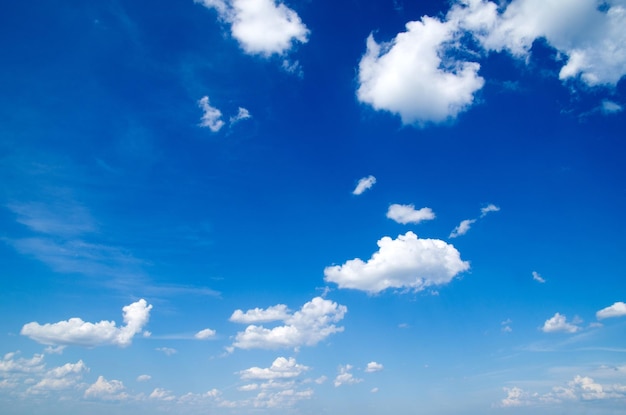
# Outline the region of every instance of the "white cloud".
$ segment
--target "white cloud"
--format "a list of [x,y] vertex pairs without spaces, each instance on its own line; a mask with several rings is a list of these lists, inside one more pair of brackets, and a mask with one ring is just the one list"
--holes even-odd
[[618,317],[626,316],[626,303],[622,302],[615,302],[614,304],[601,310],[596,313],[596,317],[599,319]]
[[141,374],[143,375],[139,375],[136,380],[139,382],[146,382],[150,380],[151,380],[151,376],[146,374]]
[[44,354],[35,354],[31,359],[19,358],[15,359],[19,352],[12,352],[6,354],[0,362],[0,373],[14,372],[23,373],[27,373],[40,372],[44,370],[45,365],[43,362],[44,358]]
[[231,34],[237,40],[244,51],[249,54],[257,54],[267,57],[273,54],[282,54],[291,49],[295,42],[306,43],[308,39],[309,31],[296,12],[280,2],[273,0],[194,0],[198,3],[202,3],[205,7],[215,9],[218,13],[220,18],[231,25]]
[[540,283],[544,283],[546,282],[544,278],[538,273],[535,270],[534,272],[533,270],[532,275],[533,280],[534,280]]
[[468,219],[461,221],[461,223],[456,227],[455,227],[449,236],[449,238],[455,238],[462,235],[466,234],[470,229],[472,224],[476,222],[476,219]]
[[481,208],[481,213],[480,217],[482,218],[486,216],[487,214],[491,212],[495,212],[500,211],[500,208],[497,206],[493,204],[489,204],[489,205],[483,208]]
[[346,261],[343,265],[337,265],[326,267],[324,273],[326,282],[334,282],[341,288],[348,288],[362,290],[371,293],[377,293],[388,288],[409,288],[415,291],[420,291],[428,287],[448,284],[458,274],[469,269],[469,263],[460,259],[460,254],[453,246],[443,241],[435,239],[419,239],[415,233],[409,231],[404,235],[399,235],[396,240],[386,236],[382,238],[377,242],[379,250],[366,262],[358,258]]
[[237,115],[230,117],[230,121],[229,119],[231,125],[243,120],[251,118],[249,111],[245,108],[240,107],[239,106]]
[[303,345],[313,346],[332,334],[343,331],[343,327],[338,327],[333,324],[343,319],[348,308],[320,297],[316,297],[303,305],[301,309],[293,314],[285,316],[282,320],[285,325],[268,328],[256,325],[250,325],[242,332],[237,333],[233,347],[245,349],[260,348],[265,349],[288,348],[296,348]]
[[526,404],[525,400],[528,394],[519,387],[513,387],[511,388],[505,387],[504,390],[507,394],[507,396],[501,400],[501,407],[516,407],[523,406]]
[[221,119],[222,115],[220,110],[210,105],[208,96],[203,96],[198,102],[199,107],[203,110],[203,114],[201,118],[200,126],[204,127],[208,127],[211,131],[216,132],[220,130],[224,126],[225,122]]
[[374,176],[370,175],[371,176],[364,177],[360,179],[359,180],[356,187],[355,188],[352,193],[355,195],[359,195],[361,194],[372,187],[376,182],[376,178]]
[[388,207],[387,218],[391,219],[399,223],[404,224],[412,223],[416,224],[426,220],[431,220],[435,218],[435,214],[430,208],[426,207],[416,210],[414,204],[407,205],[393,204]]
[[286,305],[282,304],[277,304],[279,305],[269,307],[266,309],[257,308],[246,311],[245,313],[239,309],[235,310],[229,319],[229,321],[237,323],[249,324],[285,320],[290,316],[290,312]]
[[334,381],[334,386],[337,387],[344,385],[354,384],[362,382],[364,380],[359,378],[355,378],[350,371],[353,367],[348,364],[344,366],[343,365],[339,367],[339,373],[336,377]]
[[165,347],[162,347],[154,349],[156,350],[163,353],[168,356],[169,356],[173,355],[177,353],[177,350],[173,348]]
[[305,371],[309,369],[308,367],[297,363],[294,358],[277,357],[269,368],[265,368],[253,367],[239,372],[241,379],[252,380],[264,380],[287,379],[298,377],[300,375]]
[[215,336],[216,332],[217,331],[207,328],[202,330],[201,330],[194,335],[195,338],[201,340],[210,338]]
[[620,105],[612,101],[608,100],[603,100],[601,106],[601,111],[605,114],[613,114],[618,113],[623,111],[623,107]]
[[96,382],[87,388],[84,393],[84,398],[96,398],[106,400],[121,400],[129,398],[128,394],[124,392],[125,388],[122,382],[118,380],[107,381],[103,376],[99,376]]
[[371,373],[375,372],[382,371],[384,367],[383,365],[378,363],[374,361],[368,363],[366,368],[365,371],[367,373]]
[[157,400],[166,401],[172,401],[176,399],[176,396],[172,394],[172,392],[168,390],[161,388],[156,388],[150,393],[149,398]]
[[357,97],[361,102],[369,104],[376,110],[385,110],[400,116],[404,124],[425,124],[429,122],[441,122],[454,118],[473,103],[475,92],[482,88],[484,81],[478,74],[480,64],[472,62],[456,61],[445,57],[451,53],[458,36],[458,31],[454,24],[425,16],[420,20],[406,23],[406,31],[398,34],[391,42],[384,44],[377,43],[372,34],[368,37],[366,51],[359,64]]
[[554,316],[549,319],[545,321],[542,331],[547,333],[558,332],[574,333],[580,330],[580,327],[573,324],[567,322],[566,316],[562,315],[557,312]]
[[86,322],[79,318],[72,318],[52,324],[48,323],[41,325],[35,322],[25,324],[20,333],[40,343],[48,345],[78,345],[91,347],[109,344],[125,347],[131,344],[133,338],[136,334],[141,333],[143,328],[147,324],[152,307],[143,298],[138,301],[123,307],[124,326],[117,327],[115,321],[101,321],[97,323]]

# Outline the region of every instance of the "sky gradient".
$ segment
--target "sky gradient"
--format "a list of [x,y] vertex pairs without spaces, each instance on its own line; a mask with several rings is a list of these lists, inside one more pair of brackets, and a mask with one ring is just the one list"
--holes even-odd
[[626,287],[623,263],[626,225],[626,81],[626,0],[561,0],[341,1],[296,0],[62,1],[40,3],[12,2],[0,16],[0,47],[2,51],[0,109],[0,399],[3,414],[312,414],[414,415],[621,414],[626,406]]

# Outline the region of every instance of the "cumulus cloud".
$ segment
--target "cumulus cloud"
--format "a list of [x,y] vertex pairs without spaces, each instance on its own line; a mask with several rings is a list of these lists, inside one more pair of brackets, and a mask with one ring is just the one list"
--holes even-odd
[[274,54],[283,54],[292,48],[296,42],[304,43],[308,41],[309,31],[296,12],[281,2],[273,0],[194,0],[206,7],[215,9],[221,19],[231,25],[231,34],[239,43],[246,54],[259,55],[267,57]]
[[339,367],[339,373],[336,377],[334,381],[334,386],[337,387],[344,385],[354,384],[362,382],[364,380],[359,378],[355,378],[352,373],[350,373],[353,367],[348,364],[344,366],[343,365]]
[[238,309],[234,311],[229,320],[236,323],[251,324],[265,322],[278,321],[287,319],[290,315],[290,311],[285,304],[278,304],[278,305],[269,307],[266,309],[257,308],[249,310],[244,313],[242,310]]
[[600,310],[596,314],[597,319],[604,319],[609,318],[626,316],[626,303],[622,302],[616,302],[610,306]]
[[546,282],[544,278],[538,273],[535,270],[534,272],[533,270],[532,275],[533,280],[543,284],[544,283]]
[[143,328],[147,323],[152,305],[148,305],[144,298],[124,307],[123,314],[124,326],[117,327],[115,321],[101,321],[97,323],[86,322],[79,318],[71,318],[66,321],[41,325],[35,322],[25,324],[20,333],[40,343],[48,345],[77,345],[91,347],[109,344],[124,347],[130,345],[134,336],[142,332]]
[[368,363],[366,368],[365,371],[367,373],[371,373],[381,371],[384,369],[383,365],[378,363],[374,361]]
[[426,220],[431,220],[435,218],[435,214],[430,208],[426,207],[416,210],[414,204],[407,205],[393,204],[388,207],[387,218],[391,219],[399,223],[404,224],[412,223],[416,224]]
[[115,380],[108,381],[103,376],[99,376],[96,382],[87,388],[84,393],[84,398],[94,398],[106,400],[121,400],[126,399],[130,396],[124,391],[125,387],[121,381]]
[[28,359],[17,357],[20,352],[11,352],[6,354],[5,354],[2,360],[0,360],[0,373],[27,373],[40,372],[44,370],[45,365],[43,362],[44,358],[44,354],[35,354],[32,358]]
[[449,238],[455,238],[462,235],[466,234],[470,229],[472,224],[476,222],[476,219],[468,219],[461,221],[461,223],[456,227],[455,227],[449,236]]
[[567,322],[566,316],[561,314],[557,312],[554,316],[547,320],[545,322],[542,328],[542,332],[548,333],[559,332],[574,333],[580,330],[581,328],[571,323]]
[[409,231],[404,235],[399,235],[396,240],[386,236],[377,242],[379,250],[366,262],[358,258],[346,261],[343,265],[337,265],[326,267],[324,273],[326,282],[334,282],[341,288],[348,288],[362,290],[374,294],[389,288],[409,288],[415,291],[420,291],[428,287],[448,284],[458,274],[469,269],[469,263],[461,260],[460,254],[453,246],[443,241],[435,239],[419,239],[415,233]]
[[142,374],[144,375],[139,375],[136,380],[139,382],[146,382],[150,380],[151,380],[151,376],[146,374]]
[[210,338],[215,336],[216,332],[217,331],[207,328],[197,332],[194,336],[197,339],[202,340]]
[[376,178],[374,176],[370,175],[371,176],[364,177],[359,180],[356,187],[355,188],[352,193],[355,195],[359,195],[361,194],[372,187],[376,182]]
[[424,124],[430,122],[441,122],[455,117],[474,102],[474,93],[483,86],[484,80],[478,75],[479,63],[450,59],[449,56],[458,37],[458,31],[454,24],[425,16],[419,21],[413,21],[406,24],[406,31],[399,34],[388,43],[378,44],[371,33],[366,42],[366,51],[359,64],[357,97],[362,102],[370,105],[377,110],[385,110],[400,116],[404,124]]
[[332,334],[343,331],[343,327],[338,327],[334,324],[342,320],[348,308],[320,297],[316,297],[304,304],[300,310],[292,314],[287,314],[281,318],[285,325],[268,328],[258,325],[250,325],[242,332],[237,333],[233,346],[238,348],[245,349],[262,348],[260,349],[296,348],[304,345],[313,346]]
[[208,127],[212,132],[216,132],[220,130],[225,124],[222,118],[222,112],[218,109],[210,105],[208,96],[203,96],[198,102],[199,107],[203,110],[203,114],[201,118],[200,127]]
[[264,368],[254,367],[238,372],[242,379],[249,380],[265,380],[288,379],[297,377],[309,369],[308,367],[297,363],[294,358],[277,357],[269,368]]

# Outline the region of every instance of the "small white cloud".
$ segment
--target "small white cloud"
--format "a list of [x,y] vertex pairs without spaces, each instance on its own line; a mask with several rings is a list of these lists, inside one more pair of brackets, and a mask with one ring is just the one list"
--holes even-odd
[[159,348],[154,349],[158,351],[159,351],[169,356],[173,355],[177,353],[177,350],[173,348],[166,347],[163,347]]
[[230,121],[229,119],[231,125],[243,120],[251,118],[251,116],[248,110],[244,108],[240,107],[239,106],[237,115],[230,117]]
[[173,395],[171,391],[161,388],[156,388],[150,393],[149,398],[157,400],[166,401],[172,401],[176,399],[176,396]]
[[342,320],[348,308],[320,297],[316,297],[304,304],[300,310],[294,313],[283,316],[282,321],[286,324],[270,328],[257,325],[250,325],[242,332],[237,333],[233,346],[238,348],[245,349],[262,348],[260,349],[294,348],[304,345],[313,346],[332,334],[344,331],[342,327],[337,327],[334,323]]
[[243,385],[237,388],[240,391],[253,391],[259,389],[259,385],[255,383],[251,384],[249,384]]
[[535,270],[534,272],[533,270],[532,275],[533,280],[543,284],[544,283],[546,282],[544,278],[538,273]]
[[426,207],[416,210],[414,204],[407,205],[393,204],[388,207],[387,218],[388,218],[402,224],[406,224],[410,223],[417,224],[426,220],[431,220],[435,218],[435,214],[430,208]]
[[317,384],[322,384],[326,382],[328,380],[326,376],[321,376],[313,381]]
[[620,105],[612,101],[608,100],[603,100],[601,106],[601,111],[605,114],[613,114],[618,113],[623,111],[623,107]]
[[476,220],[474,219],[466,219],[461,222],[457,227],[455,227],[449,236],[449,238],[455,238],[462,235],[466,234],[470,229],[472,224],[476,222]]
[[370,392],[373,393],[377,393],[379,390],[379,388],[377,387],[375,387],[371,389]]
[[337,387],[344,385],[354,384],[359,383],[363,381],[363,379],[355,378],[351,372],[350,374],[350,370],[352,370],[352,366],[348,364],[344,366],[343,365],[339,367],[339,373],[336,377],[334,381],[334,386]]
[[220,110],[210,105],[208,96],[203,96],[198,102],[199,107],[203,110],[203,114],[201,118],[200,127],[207,127],[213,132],[217,132],[223,127],[225,123],[221,118],[222,114]]
[[288,379],[294,378],[300,376],[301,374],[309,369],[307,366],[296,363],[296,359],[292,358],[278,357],[269,368],[264,368],[254,367],[238,372],[242,379],[249,380],[265,380]]
[[374,176],[370,175],[371,176],[364,177],[359,180],[356,187],[355,188],[352,193],[352,194],[356,195],[360,195],[361,194],[372,187],[376,182],[376,178]]
[[371,373],[381,371],[384,369],[383,365],[378,363],[374,361],[368,363],[366,368],[365,371],[367,373]]
[[500,211],[500,208],[493,204],[489,204],[489,205],[483,208],[481,208],[481,218],[485,217],[488,213]]
[[96,398],[106,400],[123,400],[129,398],[128,394],[124,392],[125,388],[122,382],[118,380],[107,381],[103,376],[99,376],[96,382],[87,388],[84,393],[84,398]]
[[461,260],[459,252],[451,245],[443,241],[435,239],[419,239],[415,233],[409,231],[404,235],[399,235],[396,240],[386,236],[378,241],[379,250],[366,262],[358,258],[346,261],[343,265],[337,265],[326,267],[324,271],[325,281],[337,283],[340,288],[346,288],[362,290],[374,294],[389,288],[407,288],[417,291],[430,287],[448,284],[458,274],[469,269],[469,263]]
[[143,375],[139,375],[136,380],[139,382],[146,382],[150,380],[151,380],[151,376],[146,374],[141,374]]
[[601,310],[596,313],[596,317],[599,319],[604,319],[609,318],[626,316],[626,303],[622,302],[615,302],[614,304]]
[[131,344],[133,338],[136,334],[141,333],[143,328],[147,324],[152,307],[143,298],[138,301],[122,308],[125,326],[117,327],[115,321],[101,321],[97,323],[86,322],[79,318],[75,318],[51,324],[49,323],[42,325],[36,322],[26,323],[20,333],[40,343],[48,345],[78,345],[91,347],[109,344],[125,347]]
[[194,336],[195,338],[201,340],[210,338],[215,336],[216,332],[217,331],[207,328],[197,332]]
[[284,320],[290,316],[290,312],[286,305],[282,304],[277,304],[279,305],[269,307],[266,309],[257,308],[246,311],[245,313],[239,309],[235,310],[229,319],[229,321],[237,323],[250,324]]
[[511,318],[501,322],[502,329],[502,332],[509,333],[513,331],[510,325],[512,322]]
[[566,316],[562,315],[557,312],[553,317],[545,321],[542,331],[546,333],[561,332],[574,333],[580,330],[580,327],[573,324],[567,322]]
[[231,25],[231,34],[237,40],[244,51],[248,54],[256,54],[268,57],[274,54],[280,55],[291,49],[296,42],[304,43],[308,41],[309,31],[296,12],[280,2],[273,0],[195,0],[196,3],[202,3],[205,7],[216,9],[221,19]]

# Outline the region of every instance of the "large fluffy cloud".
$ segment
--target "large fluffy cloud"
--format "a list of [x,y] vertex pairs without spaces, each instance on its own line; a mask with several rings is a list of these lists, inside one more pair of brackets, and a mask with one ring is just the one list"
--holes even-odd
[[273,0],[194,0],[206,7],[215,9],[218,13],[220,18],[231,25],[231,34],[239,43],[244,51],[249,54],[259,54],[265,56],[269,56],[273,54],[282,54],[290,49],[295,42],[306,43],[308,39],[309,31],[296,12],[280,2]]
[[457,36],[458,31],[454,24],[423,16],[422,21],[414,21],[406,24],[406,31],[398,34],[392,41],[386,44],[378,44],[371,34],[367,40],[367,49],[359,64],[357,97],[362,102],[369,104],[377,110],[385,110],[399,115],[404,124],[423,124],[429,122],[441,122],[454,117],[474,102],[474,93],[483,86],[484,80],[478,75],[479,63],[446,59]]
[[[237,333],[233,346],[242,349],[260,348],[265,349],[288,348],[296,348],[303,345],[311,346],[316,344],[332,334],[343,331],[343,327],[338,327],[334,324],[343,319],[348,308],[317,296],[302,306],[300,310],[292,314],[285,314],[281,319],[285,325],[268,328],[258,325],[250,325],[242,332]],[[263,315],[264,311],[255,311],[256,314]],[[241,315],[253,315],[250,311]]]
[[86,322],[79,318],[71,318],[66,321],[41,325],[35,322],[25,324],[20,333],[40,343],[50,345],[78,345],[91,347],[109,344],[124,347],[130,345],[134,336],[142,332],[143,328],[147,323],[152,305],[148,305],[144,298],[122,308],[125,326],[117,327],[115,322],[105,320],[95,323]]
[[371,293],[377,293],[388,288],[408,288],[419,291],[431,286],[446,285],[458,274],[469,269],[469,263],[461,260],[460,254],[453,245],[437,239],[419,239],[415,233],[409,231],[404,235],[399,235],[396,240],[386,236],[378,241],[379,250],[366,262],[358,258],[346,261],[343,265],[336,265],[325,268],[324,273],[326,282],[334,282],[341,288],[348,288],[362,290]]

